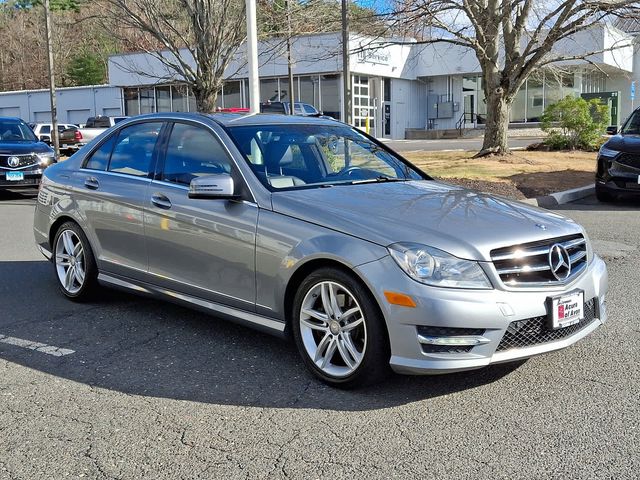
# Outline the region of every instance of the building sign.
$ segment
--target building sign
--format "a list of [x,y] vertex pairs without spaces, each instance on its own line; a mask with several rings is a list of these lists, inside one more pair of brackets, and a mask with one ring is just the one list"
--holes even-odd
[[385,49],[380,48],[370,49],[366,49],[369,47],[363,46],[364,50],[357,52],[357,59],[359,63],[368,63],[380,65],[390,65],[391,56],[389,52]]

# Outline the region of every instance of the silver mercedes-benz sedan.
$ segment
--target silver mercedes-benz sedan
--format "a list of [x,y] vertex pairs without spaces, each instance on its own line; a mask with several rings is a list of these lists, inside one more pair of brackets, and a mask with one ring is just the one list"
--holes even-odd
[[607,269],[604,262],[593,252],[583,227],[566,218],[528,205],[436,182],[383,144],[353,128],[331,119],[262,115],[157,114],[131,118],[108,130],[66,161],[46,169],[38,197],[34,227],[37,246],[52,261],[62,294],[79,301],[99,293],[99,285],[121,288],[192,306],[265,331],[293,338],[305,364],[317,377],[333,385],[358,385],[379,381],[390,369],[409,374],[441,373],[473,369],[496,363],[512,361],[567,347],[589,334],[606,320]]

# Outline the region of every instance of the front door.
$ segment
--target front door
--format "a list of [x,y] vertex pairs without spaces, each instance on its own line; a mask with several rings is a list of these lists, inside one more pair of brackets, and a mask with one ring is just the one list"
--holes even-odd
[[189,199],[188,194],[189,183],[195,177],[210,174],[231,173],[236,181],[236,188],[242,190],[241,178],[236,173],[236,167],[218,138],[206,127],[188,123],[175,123],[169,134],[165,154],[156,177],[150,184],[145,212],[145,227],[149,260],[150,281],[178,292],[248,310],[255,310],[255,246],[258,206],[252,202],[244,200],[234,201],[218,199]]

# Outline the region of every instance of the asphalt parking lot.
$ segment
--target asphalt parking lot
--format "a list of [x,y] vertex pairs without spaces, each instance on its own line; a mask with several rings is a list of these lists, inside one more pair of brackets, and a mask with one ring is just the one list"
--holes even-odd
[[359,391],[338,391],[320,384],[307,374],[293,347],[278,339],[170,304],[107,291],[97,304],[73,304],[58,294],[52,267],[35,249],[31,232],[34,198],[0,192],[0,479],[121,478],[478,478],[637,478],[640,467],[640,268],[640,201],[603,205],[590,198],[557,209],[585,225],[596,249],[608,262],[610,278],[609,323],[570,349],[516,364],[439,377],[392,377],[386,384]]

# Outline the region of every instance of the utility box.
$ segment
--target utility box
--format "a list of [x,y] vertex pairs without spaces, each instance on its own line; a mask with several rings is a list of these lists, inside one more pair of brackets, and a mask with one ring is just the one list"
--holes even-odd
[[437,104],[437,118],[441,119],[445,119],[452,118],[454,113],[454,102],[442,102]]

